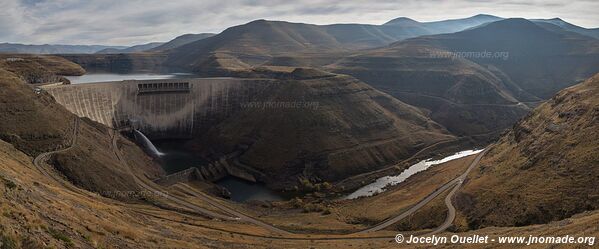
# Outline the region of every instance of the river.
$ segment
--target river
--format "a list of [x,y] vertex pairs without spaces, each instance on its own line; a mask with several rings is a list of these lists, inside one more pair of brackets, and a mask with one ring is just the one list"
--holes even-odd
[[423,160],[413,165],[406,169],[398,175],[381,177],[374,182],[370,184],[364,186],[349,195],[344,198],[347,199],[353,199],[361,197],[365,197],[370,196],[383,192],[390,186],[396,185],[404,181],[413,175],[419,172],[426,170],[432,166],[444,163],[453,160],[472,155],[482,152],[482,150],[465,150],[446,157],[439,160],[430,160],[432,159]]

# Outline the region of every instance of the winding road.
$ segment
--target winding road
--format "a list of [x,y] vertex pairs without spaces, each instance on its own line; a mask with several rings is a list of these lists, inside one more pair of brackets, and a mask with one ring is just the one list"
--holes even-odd
[[463,183],[470,171],[477,165],[484,154],[487,150],[485,150],[479,153],[463,174],[442,186],[412,207],[399,215],[385,221],[372,227],[355,233],[358,234],[368,233],[378,231],[396,223],[401,220],[413,214],[434,199],[451,187],[455,185],[452,191],[446,196],[445,202],[449,211],[446,219],[444,223],[433,231],[431,234],[437,233],[445,230],[452,224],[455,217],[455,208],[452,203],[452,198]]
[[447,215],[444,223],[428,234],[431,235],[436,234],[444,231],[451,226],[456,216],[456,210],[453,204],[453,199],[456,193],[461,187],[469,174],[473,168],[477,166],[484,155],[489,149],[488,148],[480,152],[467,169],[464,173],[454,180],[455,182],[457,179],[457,184],[453,189],[446,197],[444,201],[448,209]]
[[[287,237],[290,235],[300,235],[282,229],[269,224],[222,204],[208,196],[186,185],[182,186],[188,190],[196,197],[229,215],[224,215],[205,208],[185,200],[169,194],[145,182],[134,173],[125,160],[120,149],[118,149],[118,141],[119,135],[117,130],[110,130],[110,134],[112,141],[112,148],[119,162],[129,173],[140,187],[170,201],[209,217],[220,220],[241,221],[251,223],[266,229],[278,235],[278,238],[321,240],[350,239],[393,239],[379,236],[363,237],[350,238],[352,237],[338,237],[316,238],[304,234],[305,238],[297,237]],[[445,203],[448,209],[447,216],[444,223],[428,234],[435,234],[444,231],[453,224],[456,214],[456,210],[452,203],[453,198],[473,168],[476,167],[488,149],[486,149],[478,154],[463,174],[447,183],[420,201],[409,209],[394,217],[384,221],[372,227],[353,233],[344,235],[356,235],[370,233],[384,229],[413,214],[441,194],[453,187],[450,193],[445,197]],[[33,160],[34,164],[42,174],[55,180],[62,183],[63,179],[59,179],[53,174],[47,171],[42,165],[54,154],[67,151],[76,145],[79,127],[79,119],[75,117],[73,132],[70,146],[54,151],[42,153]],[[76,188],[77,187],[73,186],[68,189]]]
[[74,192],[86,195],[90,195],[89,191],[86,193],[81,189],[76,187],[65,183],[65,180],[47,171],[43,164],[47,162],[48,160],[53,154],[65,152],[71,149],[76,145],[79,129],[79,118],[75,116],[74,120],[73,129],[71,136],[71,141],[70,145],[64,148],[53,151],[47,152],[42,153],[35,157],[33,161],[34,166],[45,176],[49,178],[54,180],[65,187]]

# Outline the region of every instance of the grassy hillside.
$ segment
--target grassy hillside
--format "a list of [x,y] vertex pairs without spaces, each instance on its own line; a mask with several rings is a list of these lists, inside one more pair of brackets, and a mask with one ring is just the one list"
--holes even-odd
[[43,83],[70,82],[62,76],[70,76],[83,75],[86,71],[80,66],[59,56],[41,55],[9,54],[0,54],[0,68],[12,72],[23,80],[28,83]]
[[[76,146],[68,151],[57,154],[51,161],[57,171],[64,175],[68,180],[83,188],[100,193],[118,190],[134,190],[138,188],[127,171],[120,166],[111,148],[112,143],[107,128],[88,119],[81,119],[78,128],[74,126],[74,120],[78,118],[56,102],[51,95],[43,91],[39,94],[35,92],[33,88],[21,80],[16,74],[0,69],[0,112],[0,139],[10,143],[16,148],[33,157],[48,151],[52,151],[70,146],[73,139],[73,129],[78,129],[78,133]],[[135,172],[143,172],[149,176],[156,176],[162,174],[161,168],[149,160],[142,150],[133,144],[129,143],[121,146],[129,147],[129,156],[137,160]]]
[[372,50],[347,57],[327,67],[332,71],[351,75],[371,85],[379,90],[391,95],[407,103],[427,110],[431,118],[447,128],[452,133],[462,136],[471,136],[482,135],[481,139],[492,136],[511,125],[527,112],[528,108],[524,105],[518,104],[517,93],[511,85],[506,85],[504,81],[486,68],[467,60],[458,58],[432,58],[431,54],[439,53],[444,51],[428,46],[396,44],[395,46]]
[[474,136],[484,140],[497,135],[524,115],[528,109],[559,90],[572,85],[595,73],[599,65],[599,40],[566,31],[556,26],[555,29],[548,29],[524,19],[507,19],[481,25],[477,27],[454,33],[418,37],[395,43],[387,47],[361,52],[344,58],[329,66],[330,70],[351,75],[407,103],[428,110],[433,119],[457,135]]
[[559,220],[584,211],[599,209],[599,190],[596,183],[599,176],[599,146],[597,142],[599,138],[599,73],[583,83],[564,90],[539,107],[517,124],[495,144],[482,161],[479,169],[473,173],[456,200],[470,227],[475,228],[490,226],[518,226]]
[[275,75],[280,81],[258,96],[254,96],[255,106],[242,106],[242,109],[211,129],[206,136],[197,141],[203,151],[218,150],[222,152],[233,151],[239,144],[246,144],[247,148],[240,158],[241,162],[256,168],[269,176],[268,183],[282,187],[285,183],[298,184],[298,178],[305,178],[316,181],[335,181],[353,175],[377,169],[404,159],[421,149],[436,142],[455,138],[417,109],[397,100],[349,76],[329,74],[313,70],[297,69],[290,73],[279,72]]

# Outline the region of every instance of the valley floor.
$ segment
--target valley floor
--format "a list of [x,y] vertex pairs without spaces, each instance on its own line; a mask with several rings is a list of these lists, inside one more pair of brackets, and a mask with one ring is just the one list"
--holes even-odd
[[[62,183],[41,173],[32,163],[33,159],[16,150],[9,144],[0,141],[0,161],[3,166],[0,173],[4,186],[0,205],[3,211],[1,223],[4,243],[15,243],[20,246],[45,247],[119,248],[123,247],[140,248],[170,248],[174,247],[195,248],[259,248],[263,247],[288,248],[303,248],[310,246],[317,248],[395,248],[399,245],[394,241],[395,229],[418,229],[434,227],[442,222],[443,218],[422,223],[424,217],[442,217],[446,211],[443,202],[444,195],[440,196],[417,213],[388,230],[360,235],[314,235],[331,232],[336,233],[364,229],[363,225],[350,225],[341,221],[354,220],[377,222],[404,210],[440,185],[460,174],[474,157],[472,156],[440,165],[415,176],[385,192],[374,197],[359,199],[355,201],[341,201],[331,204],[332,213],[327,215],[311,212],[291,211],[270,213],[254,208],[245,208],[241,205],[208,197],[226,207],[239,210],[286,229],[298,230],[308,234],[287,234],[283,236],[256,225],[237,221],[227,221],[207,218],[203,215],[171,202],[168,208],[159,197],[153,198],[154,206],[147,203],[126,203],[108,199],[86,191],[74,191],[64,187]],[[544,234],[547,230],[559,234],[569,231],[570,235],[599,233],[599,227],[590,225],[599,219],[599,213],[587,213],[560,222],[520,228],[490,228],[466,233],[496,235]],[[223,210],[198,199],[189,186],[181,184],[168,190],[168,194],[187,200],[197,205],[218,212]],[[421,230],[415,234],[423,234],[427,230]]]

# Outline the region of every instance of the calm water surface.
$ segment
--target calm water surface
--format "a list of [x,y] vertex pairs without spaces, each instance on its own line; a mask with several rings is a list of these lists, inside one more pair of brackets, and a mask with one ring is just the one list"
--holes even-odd
[[413,175],[419,172],[426,170],[432,166],[444,163],[453,160],[472,155],[482,152],[482,150],[467,150],[465,151],[458,152],[452,155],[439,160],[430,160],[432,159],[423,160],[413,165],[406,169],[398,175],[381,177],[374,182],[370,184],[366,185],[347,196],[346,199],[353,199],[361,197],[371,196],[378,193],[385,191],[388,186],[396,185],[404,181]]
[[[181,140],[162,140],[152,142],[163,155],[158,159],[165,171],[169,174],[175,173],[192,167],[198,167],[202,165],[206,165],[208,162],[193,152],[185,149],[184,146],[185,141]],[[239,202],[243,202],[252,200],[269,201],[276,201],[285,199],[282,194],[267,188],[263,184],[250,182],[234,177],[226,177],[214,183],[225,188],[231,192],[231,200]]]
[[67,76],[66,78],[70,80],[72,84],[76,84],[96,82],[118,81],[127,80],[139,80],[162,79],[190,78],[198,77],[197,75],[186,73],[171,73],[163,74],[141,73],[122,74],[112,73],[90,73],[80,76]]

